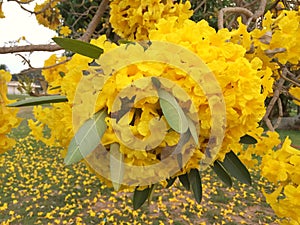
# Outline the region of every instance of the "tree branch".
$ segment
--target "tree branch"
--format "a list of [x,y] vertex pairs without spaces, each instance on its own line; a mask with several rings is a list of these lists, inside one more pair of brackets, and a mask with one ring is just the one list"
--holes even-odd
[[87,42],[90,40],[93,34],[101,20],[106,10],[109,3],[109,0],[102,0],[101,3],[98,8],[92,20],[88,26],[87,30],[86,31],[82,37],[81,36],[80,40]]
[[249,18],[253,17],[253,13],[249,10],[245,8],[241,7],[228,7],[220,10],[218,16],[218,29],[223,29],[224,27],[224,14],[229,12],[232,13],[236,13],[243,14]]
[[[276,102],[277,102],[282,91],[283,86],[285,81],[283,78],[280,78],[278,82],[278,84],[274,91],[273,96],[267,107],[266,112],[266,113],[263,118],[267,126],[270,131],[275,131],[275,129],[270,120],[269,116],[271,113],[273,109]],[[285,69],[281,72],[285,74],[286,74],[286,70]],[[279,110],[281,106],[281,102],[278,103],[279,108]],[[280,119],[280,114],[279,117]]]
[[19,52],[26,52],[43,51],[50,51],[48,52],[57,51],[63,49],[63,48],[58,45],[54,44],[42,44],[40,45],[28,45],[20,46],[4,47],[0,47],[0,54],[14,53]]
[[252,20],[256,20],[258,18],[263,15],[266,8],[267,2],[267,0],[261,0],[260,3],[259,7],[255,12],[252,18]]

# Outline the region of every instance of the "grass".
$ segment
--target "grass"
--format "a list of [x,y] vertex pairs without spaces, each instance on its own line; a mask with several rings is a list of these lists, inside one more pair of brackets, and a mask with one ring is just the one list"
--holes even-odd
[[[144,205],[141,209],[134,211],[132,207],[132,193],[125,191],[117,193],[101,184],[97,177],[89,172],[82,162],[71,166],[65,166],[60,156],[61,148],[48,147],[27,135],[30,133],[25,119],[18,128],[10,134],[17,139],[17,144],[13,149],[0,156],[0,224],[108,224],[228,224],[278,224],[278,219],[266,202],[261,192],[262,186],[268,191],[271,187],[259,175],[257,171],[250,171],[253,179],[253,186],[248,186],[234,181],[234,188],[225,187],[218,179],[216,175],[210,170],[202,171],[203,197],[201,205],[196,203],[191,193],[185,190],[177,181],[170,189],[157,189],[150,205]],[[288,134],[298,145],[299,133],[281,131],[282,138]],[[20,114],[27,119],[32,117],[31,108],[23,109]]]

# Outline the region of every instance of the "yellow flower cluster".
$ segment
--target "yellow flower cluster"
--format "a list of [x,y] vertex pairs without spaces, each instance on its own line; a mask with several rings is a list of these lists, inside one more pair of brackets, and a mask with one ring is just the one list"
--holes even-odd
[[130,40],[148,40],[149,31],[155,29],[155,26],[161,18],[168,19],[174,17],[178,21],[178,25],[182,25],[183,21],[192,16],[191,5],[189,1],[187,1],[184,3],[175,3],[171,0],[164,1],[160,0],[114,0],[110,3],[111,11],[110,22],[115,32],[122,38]]
[[11,130],[11,129],[19,125],[20,120],[16,117],[18,110],[5,107],[8,104],[12,102],[7,98],[6,93],[7,95],[7,88],[6,83],[10,81],[11,79],[11,75],[8,71],[0,70],[0,154],[11,148],[15,144],[15,140],[11,139],[6,136]]
[[[257,127],[264,113],[264,96],[261,92],[262,81],[258,73],[262,63],[257,57],[250,62],[244,58],[246,50],[240,45],[229,42],[231,33],[225,29],[217,33],[204,21],[197,23],[187,20],[183,22],[182,27],[178,28],[178,22],[177,18],[167,19],[162,19],[157,25],[157,30],[150,31],[149,36],[151,40],[168,41],[185,47],[199,56],[209,66],[220,85],[225,99],[227,123],[225,138],[218,158],[223,159],[225,154],[237,145],[241,136]],[[89,103],[89,93],[93,90],[98,91],[101,81],[101,74],[97,73],[98,67],[89,66],[87,58],[76,55],[66,65],[57,67],[53,76],[59,79],[62,93],[67,95],[69,102],[54,105],[52,109],[36,107],[35,114],[38,120],[35,124],[29,122],[36,137],[42,136],[42,126],[46,125],[51,128],[51,144],[55,141],[66,147],[72,136],[72,119],[76,121],[77,127],[93,113],[88,111],[83,107],[79,107],[81,102]],[[200,121],[200,140],[199,146],[186,164],[182,173],[194,168],[199,168],[199,162],[203,156],[207,142],[210,137],[211,121],[211,115],[209,103],[204,93],[188,74],[176,68],[165,64],[148,62],[131,65],[117,71],[107,80],[95,105],[95,112],[106,107],[109,113],[113,111],[112,106],[118,94],[127,86],[141,78],[145,78],[155,76],[167,79],[182,88],[194,105]],[[133,106],[140,113],[134,116],[134,121],[130,128],[131,132],[139,138],[147,138],[151,135],[149,121],[160,116],[160,108],[157,97],[147,97]],[[180,135],[174,131],[167,134],[160,145],[152,151],[134,151],[120,142],[120,150],[124,155],[124,162],[133,165],[150,165],[157,163],[163,147],[176,145]],[[103,137],[102,141],[105,146],[119,141],[112,126],[113,119],[107,117],[108,128]],[[107,51],[116,47],[102,37],[92,42]],[[182,102],[187,102],[186,97],[171,86],[170,91]],[[75,98],[75,93],[80,81],[81,87],[80,95]],[[65,70],[65,76],[61,77],[57,75],[66,68],[73,68]],[[129,112],[129,120],[133,119],[134,112]],[[80,113],[73,114],[73,119],[71,112],[79,109]],[[120,120],[120,123],[128,123],[127,118]],[[90,75],[82,76],[82,70]],[[49,75],[50,85],[54,82]],[[140,87],[146,88],[144,84],[140,84]],[[127,93],[130,100],[132,94]],[[75,133],[79,127],[74,128]],[[124,139],[128,138],[125,133]]]
[[[88,69],[88,64],[91,60],[89,58],[79,55],[74,55],[71,61],[63,63],[49,69],[44,69],[42,72],[49,84],[48,93],[55,94],[62,94],[67,96],[69,101],[68,103],[61,103],[52,105],[52,108],[45,108],[38,106],[33,109],[35,117],[38,121],[29,120],[28,124],[32,131],[31,132],[35,137],[50,146],[60,146],[67,148],[70,141],[74,134],[72,123],[72,104],[77,86],[82,77],[82,71]],[[45,66],[52,66],[60,62],[65,61],[66,57],[57,57],[56,55],[52,55],[49,59],[45,61]],[[44,131],[47,127],[51,130],[51,137],[44,137]]]
[[299,214],[300,208],[299,198],[300,194],[300,151],[290,146],[292,141],[288,138],[286,138],[280,149],[273,151],[271,148],[263,158],[261,165],[261,174],[277,186],[275,191],[269,194],[264,192],[267,201],[271,206],[275,212],[278,216],[284,218],[283,224],[300,224],[300,218]]
[[264,134],[264,129],[260,127],[255,130],[250,131],[248,134],[255,138],[257,140],[257,144],[247,146],[247,149],[242,143],[240,146],[236,146],[235,151],[240,154],[239,155],[240,160],[249,168],[256,168],[260,165],[259,164],[257,157],[252,157],[255,156],[264,156],[268,151],[266,150],[273,150],[274,146],[278,146],[281,142],[278,133],[269,131]]
[[277,69],[279,68],[277,61],[284,65],[287,63],[297,65],[300,59],[299,48],[300,50],[300,43],[297,41],[300,37],[300,27],[299,23],[300,19],[300,11],[289,11],[283,10],[278,17],[274,17],[270,11],[266,13],[262,22],[262,29],[255,29],[250,32],[247,31],[247,27],[239,21],[239,28],[231,32],[232,36],[231,41],[240,44],[246,48],[247,50],[246,58],[251,61],[253,58],[258,57],[262,62],[261,68],[259,73],[264,81],[263,84],[263,90],[267,96],[273,94],[272,87],[274,82],[279,76]]
[[[223,159],[225,153],[238,147],[239,138],[249,131],[254,130],[258,127],[258,123],[265,113],[264,104],[264,95],[261,91],[260,85],[264,84],[259,72],[262,67],[262,62],[258,57],[249,62],[245,57],[246,49],[240,45],[228,42],[232,34],[227,30],[222,30],[216,33],[214,29],[210,27],[204,20],[197,23],[189,20],[185,21],[182,28],[177,28],[171,24],[177,22],[174,20],[162,20],[157,26],[157,30],[150,32],[150,39],[166,41],[182,45],[198,55],[203,60],[213,73],[221,86],[226,105],[226,114],[227,126],[223,146],[219,154],[219,159]],[[208,104],[204,101],[205,97],[202,92],[196,89],[193,94],[200,97],[194,104],[201,105],[198,115],[202,125],[208,122],[205,130],[200,130],[201,136],[209,135],[210,128],[208,114]],[[180,84],[184,87],[186,84]],[[192,95],[192,99],[196,98]]]
[[47,91],[48,91],[49,94],[57,94],[61,92],[61,85],[62,79],[67,71],[66,65],[62,63],[66,60],[66,57],[57,57],[56,54],[53,54],[45,61],[44,65],[45,67],[49,67],[49,69],[42,70],[42,74],[45,78],[47,81],[49,86]]
[[58,26],[60,25],[60,21],[61,17],[60,10],[56,7],[59,2],[59,0],[49,1],[51,0],[47,0],[41,4],[36,4],[34,10],[36,14],[36,18],[37,20],[40,24],[53,30],[57,30]]
[[274,18],[271,12],[268,11],[264,16],[262,23],[262,29],[255,29],[251,32],[247,32],[244,25],[240,23],[239,29],[233,32],[235,36],[233,41],[238,42],[244,46],[248,51],[249,56],[258,56],[262,59],[265,59],[264,62],[267,65],[274,65],[274,63],[268,64],[270,58],[277,58],[280,63],[285,64],[288,62],[293,64],[297,64],[299,60],[299,52],[300,44],[295,40],[299,39],[300,28],[299,24],[300,18],[300,11],[288,11],[284,10],[279,16]]

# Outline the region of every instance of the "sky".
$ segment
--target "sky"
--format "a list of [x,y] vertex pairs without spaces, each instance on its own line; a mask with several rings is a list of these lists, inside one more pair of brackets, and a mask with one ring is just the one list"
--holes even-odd
[[[5,17],[6,18],[0,19],[0,46],[11,46],[11,41],[16,41],[25,35],[26,40],[16,44],[18,45],[37,44],[45,44],[50,43],[52,37],[56,36],[55,32],[41,25],[39,25],[35,18],[35,16],[21,9],[17,3],[13,2],[8,2],[4,0],[2,7]],[[22,63],[22,58],[14,53],[13,54],[0,54],[0,64],[5,64],[8,68],[11,73],[17,73],[23,70],[28,68],[28,65]],[[43,67],[44,61],[51,55],[55,53],[51,52],[37,52],[32,54],[26,53],[20,53],[24,56],[29,56],[30,61],[33,67]],[[28,8],[32,10],[35,4],[34,2],[31,6],[26,8]]]

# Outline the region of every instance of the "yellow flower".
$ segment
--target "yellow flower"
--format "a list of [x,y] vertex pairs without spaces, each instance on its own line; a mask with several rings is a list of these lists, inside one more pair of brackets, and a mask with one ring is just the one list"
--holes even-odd
[[6,83],[10,81],[11,79],[11,75],[8,71],[0,70],[0,154],[12,148],[16,141],[12,139],[7,137],[7,135],[12,129],[13,128],[18,126],[20,121],[21,120],[17,118],[17,114],[18,110],[17,109],[11,108],[6,107],[7,104],[12,103],[6,96],[7,92],[7,87]]
[[59,33],[64,36],[67,36],[72,33],[71,29],[67,26],[62,26],[60,29]]

